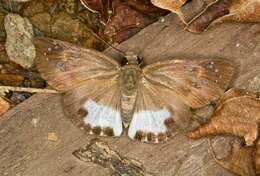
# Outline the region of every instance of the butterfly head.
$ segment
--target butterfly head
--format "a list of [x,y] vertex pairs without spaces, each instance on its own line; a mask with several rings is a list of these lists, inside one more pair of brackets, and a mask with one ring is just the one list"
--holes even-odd
[[127,61],[127,65],[139,65],[139,60],[140,60],[138,56],[132,52],[127,52],[125,58],[126,56]]

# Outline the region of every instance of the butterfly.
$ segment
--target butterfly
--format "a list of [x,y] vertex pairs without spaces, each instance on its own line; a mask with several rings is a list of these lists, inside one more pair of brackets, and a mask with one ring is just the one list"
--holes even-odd
[[165,142],[172,134],[172,130],[175,126],[179,128],[184,129],[188,126],[191,115],[191,109],[196,108],[200,108],[216,100],[223,94],[229,83],[232,77],[234,70],[232,63],[222,60],[199,59],[197,60],[185,60],[177,59],[157,62],[143,67],[140,66],[137,55],[131,54],[126,55],[127,63],[122,66],[114,59],[102,53],[95,50],[82,48],[66,42],[44,37],[37,37],[34,42],[37,49],[37,55],[36,64],[38,69],[42,76],[50,85],[63,94],[63,107],[66,114],[78,127],[92,134],[108,136],[120,136],[124,128],[128,129],[127,133],[130,138],[150,143]]

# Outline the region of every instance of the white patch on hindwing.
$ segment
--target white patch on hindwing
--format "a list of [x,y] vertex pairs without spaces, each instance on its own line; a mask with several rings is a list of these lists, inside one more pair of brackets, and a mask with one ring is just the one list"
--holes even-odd
[[92,128],[95,127],[99,127],[104,128],[108,127],[112,128],[115,136],[120,136],[122,132],[123,128],[122,127],[122,122],[120,112],[121,111],[117,111],[109,106],[98,104],[89,98],[84,104],[84,108],[88,111],[88,113],[84,119],[83,118],[85,124],[89,124]]
[[161,133],[165,133],[167,130],[167,128],[165,124],[164,124],[167,119],[170,118],[171,114],[170,113],[167,109],[163,108],[165,109],[157,110],[158,111],[149,110],[137,112],[134,113],[132,120],[130,124],[128,132],[128,136],[133,139],[134,139],[135,136],[137,131],[142,131],[146,133],[150,133],[149,132],[156,134],[154,135],[157,135]]

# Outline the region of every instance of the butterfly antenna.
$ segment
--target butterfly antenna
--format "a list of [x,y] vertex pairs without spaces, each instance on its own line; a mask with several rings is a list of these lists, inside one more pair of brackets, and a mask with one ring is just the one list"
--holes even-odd
[[12,3],[11,0],[8,0],[8,3],[10,7],[11,13],[13,13]]
[[121,50],[120,50],[112,45],[97,34],[93,31],[91,29],[91,34],[99,40],[106,44],[108,46],[112,48],[118,52],[118,53],[124,57],[126,56],[126,53]]

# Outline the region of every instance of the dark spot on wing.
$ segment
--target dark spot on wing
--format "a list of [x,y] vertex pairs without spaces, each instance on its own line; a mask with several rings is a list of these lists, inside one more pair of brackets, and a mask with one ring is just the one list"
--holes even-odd
[[167,140],[167,136],[166,133],[159,133],[158,136],[158,142],[163,142]]
[[141,131],[137,131],[135,135],[134,139],[142,141],[145,137],[145,133]]
[[154,133],[150,132],[147,134],[147,140],[150,142],[155,143],[156,139],[156,135]]
[[169,118],[164,121],[165,126],[169,129],[173,127],[174,123],[174,119],[173,118]]
[[104,134],[108,136],[114,136],[114,133],[112,128],[108,127],[107,127],[103,129]]
[[77,113],[79,118],[83,118],[87,116],[88,112],[86,109],[82,108],[80,108]]
[[101,131],[101,127],[94,127],[93,129],[92,127],[92,132],[97,135],[100,135]]

